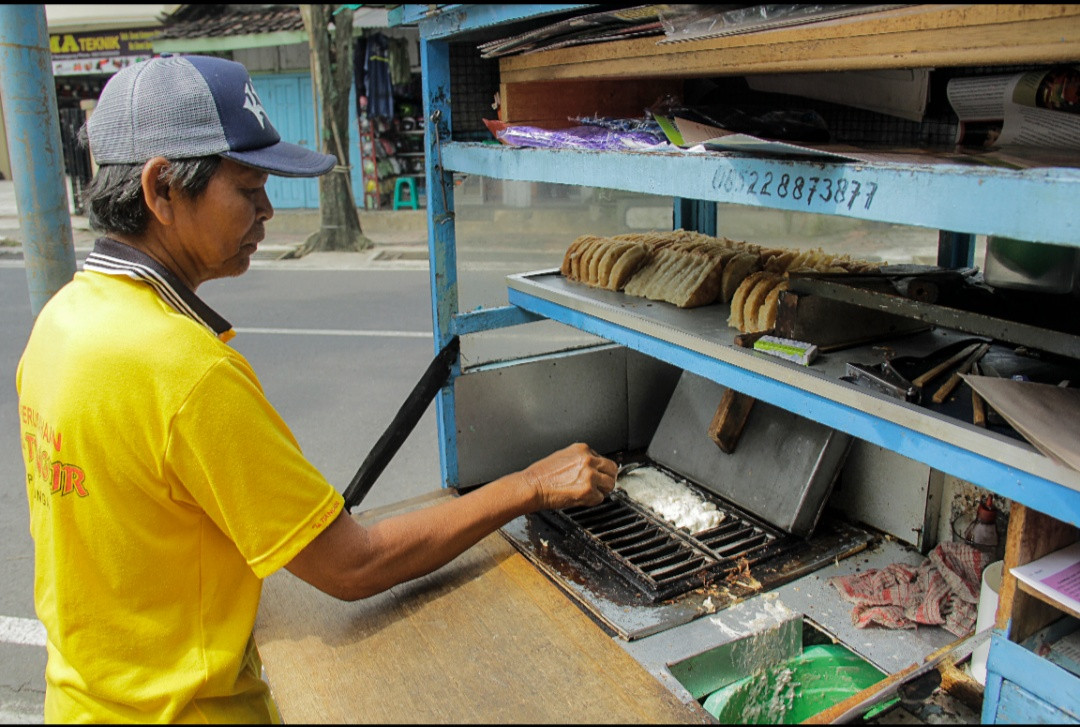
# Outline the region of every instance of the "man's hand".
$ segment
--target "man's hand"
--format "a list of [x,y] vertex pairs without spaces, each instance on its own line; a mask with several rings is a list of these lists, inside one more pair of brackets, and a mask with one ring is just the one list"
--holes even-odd
[[464,495],[430,507],[386,518],[366,528],[344,512],[286,565],[292,573],[330,595],[347,600],[365,598],[440,567],[483,538],[516,517],[537,510],[599,504],[613,488],[618,466],[580,442],[554,453],[520,471],[511,473]]
[[613,461],[599,455],[585,444],[577,443],[556,452],[527,467],[522,473],[525,481],[533,487],[537,497],[538,509],[560,509],[577,506],[598,505],[614,487],[618,467]]

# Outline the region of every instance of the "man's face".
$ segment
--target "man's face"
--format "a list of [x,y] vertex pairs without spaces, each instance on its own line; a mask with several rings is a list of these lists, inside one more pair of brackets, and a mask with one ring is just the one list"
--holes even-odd
[[264,188],[268,174],[223,158],[217,170],[202,194],[193,199],[178,195],[174,196],[176,232],[184,248],[183,254],[186,277],[195,286],[212,279],[240,275],[248,269],[251,257],[265,236],[263,223],[274,215]]

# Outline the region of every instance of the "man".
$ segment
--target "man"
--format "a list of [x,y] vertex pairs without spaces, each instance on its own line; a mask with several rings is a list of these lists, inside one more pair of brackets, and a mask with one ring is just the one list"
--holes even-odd
[[90,222],[104,233],[81,271],[42,308],[16,374],[35,559],[35,606],[47,633],[45,721],[278,721],[251,636],[263,578],[282,567],[338,599],[360,599],[436,569],[513,518],[532,510],[598,503],[613,488],[616,465],[579,443],[440,506],[362,527],[343,511],[343,498],[303,456],[296,441],[268,401],[246,359],[226,344],[232,327],[194,294],[203,281],[244,273],[273,212],[263,187],[269,174],[315,176],[332,170],[336,158],[280,142],[242,65],[211,57],[157,58],[123,70],[110,80],[87,127],[91,150],[100,168],[88,192]]

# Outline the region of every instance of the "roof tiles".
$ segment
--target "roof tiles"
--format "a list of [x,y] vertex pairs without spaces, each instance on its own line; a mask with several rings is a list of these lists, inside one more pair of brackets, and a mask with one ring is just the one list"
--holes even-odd
[[233,36],[304,30],[303,22],[297,5],[197,5],[184,5],[166,20],[161,33],[156,39],[182,39]]

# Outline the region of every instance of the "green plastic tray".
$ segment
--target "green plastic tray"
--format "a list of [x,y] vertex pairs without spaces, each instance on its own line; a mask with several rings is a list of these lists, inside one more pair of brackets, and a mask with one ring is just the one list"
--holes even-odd
[[[794,724],[802,721],[878,682],[887,675],[841,645],[808,645],[800,656],[778,665],[755,673],[710,694],[704,701],[703,707],[723,724]],[[892,700],[872,711],[876,714],[891,705]]]

